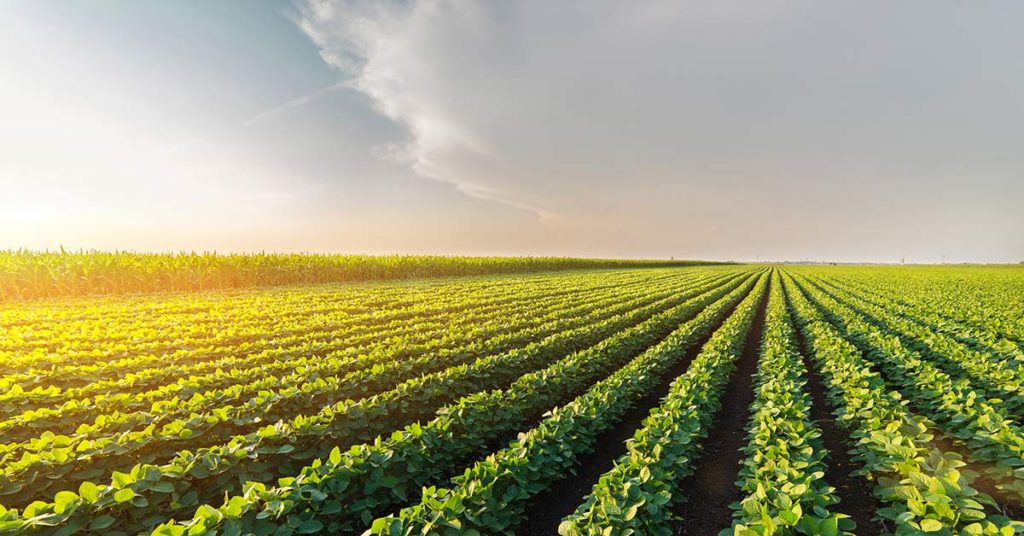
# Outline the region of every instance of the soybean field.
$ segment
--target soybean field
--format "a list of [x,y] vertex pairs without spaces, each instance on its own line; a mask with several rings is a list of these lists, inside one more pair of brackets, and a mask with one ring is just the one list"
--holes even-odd
[[[1024,328],[1024,266],[923,266],[601,265],[587,262],[559,271],[538,272],[493,262],[467,271],[448,263],[440,278],[366,282],[380,277],[348,271],[319,279],[314,264],[284,275],[274,270],[198,284],[183,275],[161,289],[160,278],[116,284],[101,274],[86,282],[73,274],[11,278],[0,311],[0,534],[59,535],[289,535],[293,534],[450,535],[548,534],[553,535],[1011,535],[1024,530]],[[91,283],[117,295],[87,295]]]

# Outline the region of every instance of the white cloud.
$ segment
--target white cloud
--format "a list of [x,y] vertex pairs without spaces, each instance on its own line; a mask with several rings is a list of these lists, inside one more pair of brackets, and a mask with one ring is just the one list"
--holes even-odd
[[439,37],[435,32],[444,27],[437,24],[439,16],[446,18],[463,32],[486,38],[478,33],[484,14],[471,4],[447,5],[431,2],[415,3],[359,2],[336,3],[312,0],[302,6],[298,24],[317,44],[325,61],[352,76],[350,86],[371,97],[378,112],[407,128],[409,140],[400,147],[394,143],[380,151],[406,162],[417,175],[456,185],[459,190],[472,196],[501,203],[533,212],[545,220],[556,217],[545,209],[502,188],[500,183],[488,183],[485,176],[471,177],[453,168],[449,155],[491,165],[498,157],[471,128],[444,110],[452,102],[440,103],[428,88],[439,87],[438,73],[425,68],[420,55],[429,51],[411,52]]
[[[1005,141],[1021,135],[1019,98],[1024,78],[1010,71],[1023,41],[997,10],[1013,7],[918,3],[721,2],[483,2],[434,0],[391,2],[311,0],[299,5],[298,25],[320,47],[323,60],[348,75],[350,85],[370,98],[379,112],[405,128],[408,137],[399,153],[420,176],[451,183],[471,195],[526,209],[542,216],[570,244],[608,243],[619,250],[752,258],[757,250],[879,258],[918,248],[922,237],[939,243],[952,233],[962,239],[977,232],[940,216],[960,210],[950,202],[950,190],[987,202],[994,227],[1021,220],[1004,195],[1021,200],[1024,190],[1012,185],[1024,159]],[[1014,241],[1005,229],[995,228],[969,255],[987,254]],[[792,247],[792,233],[809,224],[836,238]],[[903,226],[905,239],[874,234],[887,223]]]

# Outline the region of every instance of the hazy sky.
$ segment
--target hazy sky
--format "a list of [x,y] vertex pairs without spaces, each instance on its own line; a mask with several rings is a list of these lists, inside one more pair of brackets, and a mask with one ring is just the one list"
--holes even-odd
[[452,2],[0,0],[0,247],[168,250],[248,250],[619,256],[739,259],[814,259],[882,261],[1023,261],[1024,242],[1024,1],[777,1],[655,2],[591,1]]

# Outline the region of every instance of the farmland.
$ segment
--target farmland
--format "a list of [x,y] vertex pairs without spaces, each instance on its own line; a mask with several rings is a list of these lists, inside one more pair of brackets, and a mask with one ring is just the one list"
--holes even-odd
[[262,253],[255,254],[177,253],[154,253],[85,251],[69,252],[62,249],[58,251],[0,250],[0,301],[17,299],[104,294],[265,287],[292,284],[312,284],[537,272],[547,270],[656,267],[721,264],[707,261],[569,258],[565,257],[487,257],[396,255],[385,256],[355,255]]
[[[1024,267],[695,265],[558,260],[524,261],[395,260],[388,273],[333,259],[270,258],[277,267],[259,269],[260,261],[194,258],[28,259],[11,255],[0,311],[0,534],[433,534],[692,535],[855,534],[1011,535],[1024,528],[1024,354]],[[198,284],[181,269],[218,275]],[[333,275],[317,275],[317,267],[331,265]]]

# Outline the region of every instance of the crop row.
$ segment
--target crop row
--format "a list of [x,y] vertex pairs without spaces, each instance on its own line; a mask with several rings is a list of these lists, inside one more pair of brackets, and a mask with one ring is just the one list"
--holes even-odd
[[630,310],[636,303],[616,303],[611,311],[597,310],[585,315],[561,318],[539,327],[500,337],[493,341],[437,355],[431,355],[376,366],[338,378],[322,378],[284,390],[259,396],[241,406],[226,406],[218,408],[208,416],[170,422],[160,428],[150,427],[137,432],[129,431],[112,437],[84,441],[64,447],[54,447],[38,453],[26,453],[16,461],[8,463],[6,467],[12,486],[24,487],[35,482],[41,483],[24,491],[12,489],[9,504],[23,504],[46,490],[45,484],[69,486],[76,482],[118,470],[125,471],[139,461],[171,459],[179,448],[213,445],[227,441],[235,434],[251,432],[257,425],[253,418],[273,422],[279,418],[299,418],[311,408],[326,407],[325,411],[351,397],[362,398],[386,391],[405,381],[460,365],[472,363],[480,357],[509,351],[541,340],[553,334],[585,326],[591,322]]
[[712,530],[735,536],[890,534],[1007,535],[1024,533],[1024,523],[1013,520],[1024,504],[1024,350],[1018,307],[1024,297],[1024,277],[1009,268],[812,267],[794,266],[648,269],[408,282],[49,301],[0,306],[0,449],[0,535],[120,535],[463,534],[558,533],[568,536],[659,534]]
[[[474,392],[506,385],[517,376],[547,362],[553,357],[580,350],[650,317],[667,306],[687,298],[694,299],[682,308],[701,307],[737,284],[729,283],[723,286],[707,286],[649,306],[641,307],[628,303],[623,306],[625,314],[548,338],[539,344],[506,355],[483,358],[472,364],[411,380],[390,391],[355,402],[340,404],[310,419],[301,419],[262,429],[260,433],[237,437],[222,448],[204,449],[193,455],[180,456],[165,466],[138,466],[130,472],[133,477],[116,479],[108,486],[97,486],[102,490],[96,501],[89,502],[100,511],[110,508],[119,511],[112,497],[128,486],[141,496],[154,488],[149,483],[159,483],[162,489],[168,481],[174,489],[168,496],[151,495],[147,503],[166,504],[170,500],[170,510],[195,507],[203,489],[218,491],[234,482],[253,479],[264,482],[282,474],[277,471],[289,467],[292,460],[300,462],[328,454],[331,445],[363,437],[370,439],[377,434],[430,415],[433,408]],[[133,523],[144,522],[148,506],[129,508],[126,504],[118,517]],[[671,325],[676,316],[657,316],[661,329]],[[37,505],[29,507],[32,518],[48,508]],[[282,459],[270,464],[263,461],[275,457]],[[205,501],[217,496],[207,493]],[[675,315],[680,314],[680,307],[675,307]]]
[[996,358],[1012,363],[1018,366],[1024,366],[1024,349],[1001,333],[990,328],[970,325],[947,318],[921,304],[896,295],[887,294],[884,289],[878,288],[867,289],[862,286],[853,284],[845,279],[833,278],[824,279],[819,277],[814,279],[821,283],[827,283],[830,287],[855,297],[858,302],[881,307],[891,313],[916,323],[933,332],[950,337],[957,342],[989,354],[989,359]]
[[[11,451],[11,442],[29,440],[36,429],[50,432],[26,447],[29,452],[57,446],[71,446],[76,440],[101,438],[106,434],[123,432],[147,425],[160,426],[177,418],[199,415],[257,396],[261,396],[321,378],[335,377],[427,354],[443,357],[444,353],[469,346],[486,349],[486,343],[504,335],[547,324],[567,315],[582,314],[628,295],[626,290],[620,289],[581,297],[572,296],[542,304],[527,303],[520,307],[511,307],[496,319],[487,323],[467,314],[469,321],[478,321],[478,325],[461,321],[450,326],[451,335],[437,338],[429,344],[410,346],[393,343],[371,350],[357,348],[299,359],[269,361],[265,367],[222,370],[212,375],[189,377],[190,394],[166,387],[146,391],[69,400],[59,407],[27,411],[0,423],[8,443],[0,448],[0,460]],[[649,285],[643,289],[645,294],[671,292],[672,287]],[[60,435],[74,433],[71,439]],[[90,425],[89,416],[96,418]]]
[[[581,454],[591,449],[599,433],[612,427],[628,408],[661,380],[661,375],[693,345],[712,331],[717,323],[708,319],[699,326],[686,326],[568,404],[555,409],[540,425],[524,433],[507,447],[478,462],[454,479],[452,488],[426,487],[419,503],[403,509],[396,515],[375,519],[369,532],[373,534],[418,534],[434,531],[456,534],[469,529],[488,534],[511,533],[521,520],[527,500],[572,470]],[[734,314],[742,318],[752,315],[756,304],[761,300],[767,279],[762,275],[753,291],[745,298]]]
[[900,304],[935,313],[948,322],[952,322],[980,332],[994,334],[1012,340],[1024,350],[1024,319],[1018,314],[1021,295],[1019,269],[1000,267],[974,267],[963,271],[944,269],[917,269],[913,274],[902,277],[892,277],[884,271],[859,268],[852,274],[828,274],[834,279],[840,279],[862,289],[869,289],[897,299]]
[[977,350],[957,341],[950,336],[940,333],[893,313],[886,308],[864,303],[839,291],[822,286],[818,281],[813,280],[816,290],[824,296],[833,297],[845,297],[852,312],[872,325],[899,338],[902,344],[926,356],[943,370],[957,377],[969,380],[973,387],[982,392],[989,392],[1001,399],[1000,403],[1009,414],[1018,414],[1024,407],[1024,366],[994,353]]
[[877,514],[894,526],[896,535],[927,533],[943,535],[962,534],[1012,534],[1015,528],[1009,518],[986,511],[986,505],[993,505],[992,499],[972,487],[973,476],[960,470],[965,465],[959,455],[934,448],[930,431],[934,425],[927,419],[908,410],[897,392],[888,390],[885,381],[863,358],[860,351],[821,315],[792,280],[786,278],[787,295],[812,357],[826,380],[827,394],[838,424],[847,430],[855,443],[855,459],[863,465],[861,472],[878,483],[872,491],[886,505]]
[[673,381],[668,394],[659,406],[653,409],[629,442],[626,453],[617,459],[612,469],[601,476],[582,504],[559,525],[559,533],[565,535],[583,535],[672,534],[672,504],[683,500],[678,486],[684,477],[692,473],[692,463],[700,454],[700,444],[720,406],[719,397],[734,369],[734,363],[742,347],[769,278],[765,277],[757,288],[736,311],[711,337],[683,375]]
[[755,400],[751,408],[751,421],[748,430],[748,443],[744,450],[746,457],[740,470],[738,483],[744,496],[735,507],[733,533],[743,536],[764,536],[794,532],[811,535],[834,536],[854,529],[856,524],[840,511],[842,507],[833,487],[825,479],[827,468],[825,461],[826,451],[821,440],[822,431],[811,418],[811,397],[806,391],[806,370],[800,356],[781,284],[781,278],[776,274],[769,299],[756,379]]
[[[192,350],[227,351],[237,347],[258,349],[282,337],[297,343],[319,340],[326,333],[343,333],[351,331],[353,335],[377,330],[396,321],[433,319],[441,315],[453,315],[470,308],[477,310],[522,301],[613,288],[618,285],[657,281],[681,276],[679,272],[656,271],[613,274],[602,277],[592,274],[539,278],[514,284],[494,285],[475,284],[419,285],[403,289],[383,289],[358,293],[329,289],[308,291],[287,300],[256,299],[227,302],[216,310],[201,314],[192,310],[173,315],[162,313],[134,315],[119,319],[115,311],[132,310],[125,306],[90,317],[87,321],[64,322],[38,319],[21,328],[5,327],[3,338],[14,350],[2,352],[6,373],[20,373],[31,367],[42,369],[52,366],[86,365],[96,361],[113,361],[141,354],[158,354],[185,361]],[[211,296],[192,297],[193,310],[213,300]],[[311,295],[324,303],[310,304],[305,297]],[[381,298],[378,294],[396,294],[389,298]]]
[[[153,398],[185,398],[209,389],[245,383],[254,375],[283,375],[316,363],[323,358],[336,359],[386,351],[393,354],[409,355],[413,352],[441,348],[451,344],[453,338],[472,335],[465,327],[491,318],[503,319],[506,306],[499,305],[470,311],[453,311],[428,322],[399,318],[372,328],[361,327],[349,331],[317,333],[315,339],[286,337],[274,339],[272,343],[203,351],[202,359],[179,359],[170,356],[159,366],[148,366],[128,372],[107,368],[109,379],[94,377],[80,387],[61,388],[52,384],[40,385],[48,376],[32,378],[38,385],[28,392],[17,383],[4,395],[0,395],[0,403],[9,415],[18,411],[25,412],[51,407],[101,403],[104,398],[120,399],[138,404]],[[535,303],[527,298],[520,306],[526,309]],[[104,366],[93,366],[91,371],[100,371]]]
[[[276,354],[284,348],[318,348],[325,352],[421,331],[409,331],[411,324],[434,323],[422,327],[424,331],[444,331],[447,320],[457,319],[470,310],[494,315],[507,306],[570,294],[563,290],[548,293],[514,292],[493,297],[486,293],[464,295],[458,291],[438,296],[423,291],[415,306],[395,310],[384,308],[360,315],[342,315],[337,321],[319,316],[308,316],[254,328],[253,333],[233,337],[225,341],[194,340],[178,331],[191,322],[183,321],[162,329],[173,342],[150,351],[136,351],[121,345],[102,345],[88,351],[78,360],[74,351],[62,350],[40,356],[34,355],[4,358],[9,373],[0,380],[0,386],[27,391],[38,389],[57,396],[63,394],[60,389],[80,387],[169,366],[196,367],[206,364],[206,369],[253,366],[246,357],[263,353]],[[237,319],[228,317],[207,331],[215,333],[232,332]],[[611,288],[592,277],[586,287],[578,288],[576,293]],[[618,281],[619,284],[636,285],[646,282],[647,278],[637,277],[633,280]],[[130,329],[131,323],[118,323],[107,320],[106,324],[118,329]],[[90,396],[94,392],[81,392],[79,396]],[[252,311],[263,311],[255,306]],[[194,370],[183,370],[187,375]],[[571,286],[571,280],[562,282]],[[73,331],[65,326],[65,332]]]
[[923,414],[940,425],[943,432],[960,440],[967,445],[973,458],[986,463],[989,475],[1003,484],[1003,489],[1024,499],[1024,481],[1017,479],[1024,464],[1024,436],[1014,417],[1002,410],[998,399],[988,398],[983,390],[978,390],[963,378],[952,377],[917,353],[903,346],[898,338],[884,333],[865,321],[850,307],[813,288],[805,289],[823,312],[847,337],[870,358],[914,405]]

